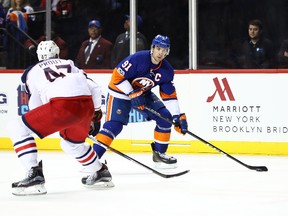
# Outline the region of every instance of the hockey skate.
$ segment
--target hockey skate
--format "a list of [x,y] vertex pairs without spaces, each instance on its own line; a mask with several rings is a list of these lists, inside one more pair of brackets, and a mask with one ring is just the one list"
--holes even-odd
[[94,173],[86,177],[83,177],[82,180],[82,184],[87,187],[90,188],[99,188],[97,189],[105,188],[109,188],[114,187],[114,185],[112,181],[112,177],[106,165],[102,163],[102,168]]
[[[78,171],[87,175],[91,175],[95,172],[90,169],[85,167],[81,167],[83,168]],[[107,161],[108,160],[104,159],[104,164],[107,165]]]
[[30,169],[26,178],[20,181],[12,183],[12,194],[19,196],[32,195],[38,195],[45,194],[47,193],[46,189],[44,185],[45,183],[45,179],[43,174],[42,165],[42,161],[40,161],[36,167],[33,167]]
[[166,169],[172,169],[177,168],[177,159],[171,156],[164,154],[166,153],[161,153],[156,150],[154,142],[152,143],[151,144],[153,155],[153,161],[155,165],[155,168]]

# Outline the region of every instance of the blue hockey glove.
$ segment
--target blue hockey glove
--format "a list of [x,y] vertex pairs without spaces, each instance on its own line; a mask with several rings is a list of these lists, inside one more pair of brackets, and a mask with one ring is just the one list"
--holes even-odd
[[96,111],[94,112],[94,116],[91,122],[90,127],[89,135],[91,135],[95,137],[98,132],[99,132],[101,124],[101,120],[102,116],[103,115],[101,110]]
[[183,114],[173,116],[173,122],[175,123],[174,128],[177,132],[185,135],[186,134],[188,129],[188,125],[186,120],[186,116],[185,113],[181,113]]
[[143,94],[143,91],[141,90],[136,90],[135,92],[135,90],[130,93],[129,94],[129,98],[131,99],[131,103],[132,107],[137,108],[141,110],[144,110],[144,98],[142,94]]

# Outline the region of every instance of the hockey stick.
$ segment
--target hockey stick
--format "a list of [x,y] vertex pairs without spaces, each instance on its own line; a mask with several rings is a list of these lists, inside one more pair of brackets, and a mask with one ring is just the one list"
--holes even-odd
[[178,173],[172,174],[165,174],[161,173],[154,169],[149,167],[142,163],[121,152],[113,148],[102,143],[98,142],[97,141],[93,136],[88,136],[88,138],[94,142],[96,142],[106,149],[109,149],[115,153],[129,160],[134,162],[143,167],[164,178],[168,178],[180,176],[185,174],[189,172],[191,170],[186,170]]
[[[231,159],[235,161],[249,169],[254,170],[261,172],[264,171],[268,171],[268,168],[265,166],[254,166],[248,165],[244,163],[227,153],[217,147],[205,140],[200,137],[189,131],[187,131],[187,133],[197,139],[211,147],[221,153],[225,155]],[[161,114],[154,110],[148,107],[145,107],[146,110],[150,112],[168,122],[172,124],[172,125],[176,125],[176,123],[165,117],[161,115]]]

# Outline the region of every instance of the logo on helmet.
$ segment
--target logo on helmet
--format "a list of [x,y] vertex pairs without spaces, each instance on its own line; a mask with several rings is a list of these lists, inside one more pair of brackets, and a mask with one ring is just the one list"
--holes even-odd
[[168,36],[158,35],[152,40],[152,46],[156,46],[164,48],[168,49],[167,50],[167,54],[165,55],[168,55],[170,51],[170,40]]

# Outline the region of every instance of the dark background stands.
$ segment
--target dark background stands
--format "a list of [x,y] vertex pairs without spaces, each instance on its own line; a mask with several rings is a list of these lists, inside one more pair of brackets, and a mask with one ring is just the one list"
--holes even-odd
[[[197,10],[198,22],[197,48],[198,54],[198,68],[202,69],[209,68],[235,68],[235,65],[231,64],[232,60],[230,55],[232,46],[234,42],[241,43],[247,36],[247,23],[253,19],[260,19],[265,27],[264,32],[265,37],[271,40],[278,51],[282,41],[288,37],[288,0],[282,0],[273,1],[269,0],[198,0]],[[146,38],[149,45],[155,35],[159,34],[168,35],[171,41],[171,51],[167,58],[172,65],[177,69],[188,69],[189,59],[188,8],[188,0],[144,0],[146,1],[137,0],[138,7],[137,14],[141,16],[143,20],[143,24],[140,30]],[[111,0],[83,1],[75,0],[75,12],[71,22],[63,19],[63,30],[69,26],[64,23],[71,23],[73,18],[73,27],[67,30],[67,41],[70,45],[71,49],[78,49],[86,34],[84,26],[93,17],[101,19],[102,24],[104,29],[102,35],[110,41],[114,42],[119,34],[123,32],[124,14],[129,13],[129,1],[125,0]]]
[[[197,60],[198,69],[236,68],[235,67],[231,53],[231,48],[235,42],[240,43],[247,37],[247,23],[253,19],[260,19],[265,27],[263,32],[266,38],[271,40],[276,50],[280,49],[281,42],[288,38],[288,0],[282,0],[273,1],[269,0],[198,0],[197,11],[198,22],[197,25],[197,49],[198,53]],[[188,14],[188,0],[144,0],[146,1],[137,0],[137,14],[141,16],[143,20],[141,31],[146,38],[149,45],[156,34],[169,35],[171,42],[171,51],[167,59],[176,69],[184,69],[188,68],[189,53]],[[88,21],[92,19],[100,19],[103,27],[102,35],[109,41],[114,42],[119,34],[123,32],[123,25],[124,19],[123,14],[129,13],[129,1],[125,0],[101,0],[93,1],[67,0],[73,4],[72,16],[62,17],[56,17],[57,23],[60,27],[60,36],[66,41],[69,46],[69,59],[75,59],[82,42],[87,39],[87,29],[82,26],[86,26]],[[29,27],[29,31],[35,40],[43,33],[39,30],[45,23],[45,14],[39,14],[34,22]]]
[[[68,44],[61,38],[57,32],[58,32],[58,29],[56,24],[53,24],[51,27],[51,40],[52,40],[56,43],[60,50],[60,51],[59,57],[62,59],[68,59],[69,55],[69,51]],[[37,48],[36,47],[33,42],[29,39],[27,39],[24,44],[26,48],[30,50],[31,52],[35,53],[35,57],[37,56],[36,51]],[[43,30],[44,34],[45,35],[41,35],[37,40],[34,41],[38,44],[42,41],[45,41],[46,39],[45,29]],[[39,61],[37,60],[39,59],[35,58],[35,63]]]
[[281,45],[280,49],[278,53],[278,67],[281,68],[288,68],[288,39],[287,39],[283,41]]

